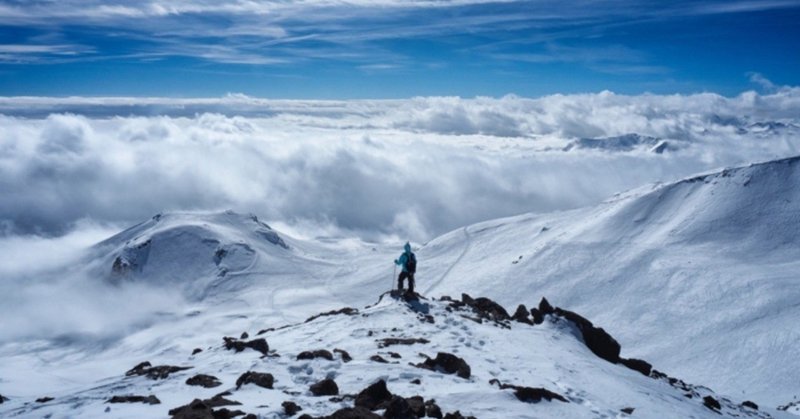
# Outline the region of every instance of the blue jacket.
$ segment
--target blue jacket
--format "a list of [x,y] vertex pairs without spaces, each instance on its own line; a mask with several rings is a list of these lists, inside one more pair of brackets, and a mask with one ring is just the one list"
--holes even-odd
[[394,262],[402,267],[402,272],[407,272],[407,270],[406,263],[412,252],[411,251],[411,247],[409,243],[406,243],[404,247],[405,252],[397,259]]

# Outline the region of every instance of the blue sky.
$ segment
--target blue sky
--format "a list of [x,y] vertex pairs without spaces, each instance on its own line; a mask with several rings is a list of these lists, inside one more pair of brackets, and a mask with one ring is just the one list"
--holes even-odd
[[510,93],[525,96],[610,90],[623,94],[715,92],[731,96],[750,89],[771,89],[761,76],[779,85],[800,86],[800,0],[656,1],[598,0],[555,1],[409,0],[310,0],[290,2],[275,0],[222,1],[198,0],[153,0],[137,2],[114,0],[4,0],[0,2],[0,96],[42,95],[211,97],[234,93],[277,98],[398,98],[429,95],[500,96]]

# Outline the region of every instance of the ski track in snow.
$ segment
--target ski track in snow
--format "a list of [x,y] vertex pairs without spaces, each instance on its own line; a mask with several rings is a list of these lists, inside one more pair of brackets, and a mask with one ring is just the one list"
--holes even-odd
[[448,268],[440,277],[436,282],[431,285],[425,290],[424,294],[430,295],[435,288],[445,280],[450,273],[463,259],[469,251],[471,247],[472,242],[472,238],[468,230],[468,226],[461,228],[464,235],[464,240],[465,244],[463,249],[461,253],[458,257]]

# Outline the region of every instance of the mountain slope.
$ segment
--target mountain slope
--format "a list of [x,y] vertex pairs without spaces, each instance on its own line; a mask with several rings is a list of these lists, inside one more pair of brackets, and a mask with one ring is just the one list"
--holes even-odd
[[527,298],[548,295],[608,326],[609,330],[634,348],[629,355],[650,359],[660,367],[692,380],[712,384],[720,391],[751,396],[777,405],[791,399],[800,391],[793,376],[782,371],[800,369],[800,361],[793,349],[800,336],[793,324],[800,315],[800,258],[800,157],[707,174],[671,184],[647,187],[621,195],[597,207],[547,215],[526,215],[482,223],[454,231],[427,244],[420,252],[420,282],[422,291],[435,295],[471,290],[509,304],[523,296]]

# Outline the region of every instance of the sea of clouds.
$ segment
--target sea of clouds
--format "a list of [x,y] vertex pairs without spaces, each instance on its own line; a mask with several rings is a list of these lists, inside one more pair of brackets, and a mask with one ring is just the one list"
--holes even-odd
[[[323,235],[357,235],[367,240],[410,240],[420,243],[460,226],[488,219],[528,212],[548,212],[596,204],[616,193],[649,183],[676,180],[702,171],[796,155],[800,146],[800,88],[776,87],[765,93],[747,92],[732,98],[712,94],[623,96],[608,92],[580,95],[556,95],[533,99],[515,97],[462,99],[451,97],[416,98],[405,100],[311,101],[266,100],[234,95],[216,99],[0,97],[0,316],[18,320],[1,324],[0,341],[40,335],[101,333],[146,322],[153,312],[179,307],[159,290],[118,291],[67,268],[80,262],[82,249],[159,212],[177,210],[230,210],[249,212],[308,238]],[[626,136],[626,147],[570,147],[582,138],[612,142],[619,136]],[[153,295],[147,307],[129,303],[131,295]],[[659,154],[652,149],[655,141],[669,144]]]

